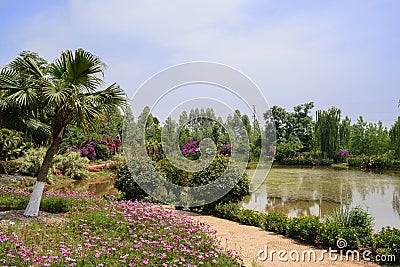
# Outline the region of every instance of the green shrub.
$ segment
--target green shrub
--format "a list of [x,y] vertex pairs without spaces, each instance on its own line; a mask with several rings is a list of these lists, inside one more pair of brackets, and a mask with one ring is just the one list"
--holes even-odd
[[124,155],[120,154],[116,154],[112,156],[109,162],[112,169],[118,169],[123,166],[126,162]]
[[22,162],[19,160],[9,160],[7,161],[0,161],[0,173],[5,174],[14,174],[18,172],[21,166]]
[[130,199],[137,200],[141,200],[149,196],[136,182],[136,178],[149,189],[155,192],[159,190],[158,176],[153,167],[150,161],[144,158],[138,157],[139,158],[134,158],[129,161],[129,169],[127,163],[118,169],[116,179],[114,183],[114,187],[123,192],[126,199]]
[[73,179],[78,180],[84,179],[88,176],[89,172],[88,172],[87,168],[89,164],[89,159],[80,156],[80,153],[74,152],[69,152],[69,153],[62,155],[56,155],[53,160],[53,167],[61,169],[63,174]]
[[393,159],[392,159],[390,155],[384,155],[382,156],[372,156],[352,157],[347,159],[347,162],[349,166],[362,168],[373,169],[395,168],[399,168],[400,166],[400,161]]
[[219,204],[223,204],[231,202],[238,202],[242,200],[244,196],[249,195],[249,186],[250,182],[245,172],[242,175],[239,167],[233,164],[228,168],[230,157],[220,155],[215,157],[213,162],[206,168],[200,171],[194,173],[190,181],[190,187],[200,186],[204,185],[209,184],[218,179],[223,175],[223,181],[217,184],[221,188],[215,188],[216,191],[222,190],[222,187],[233,187],[226,195],[210,204],[204,206],[201,208],[208,209],[213,209],[215,205]]
[[[153,165],[153,163],[146,159],[136,158],[130,161],[130,169],[125,166],[118,170],[116,181],[114,186],[125,194],[128,199],[141,199],[148,195],[136,184],[136,179],[140,179],[145,185],[147,189],[153,190],[158,194],[163,193],[175,198],[178,195],[174,188],[169,188],[169,185],[162,186],[159,178],[159,174],[164,177],[167,181],[180,186],[185,186],[196,187],[208,184],[214,181],[224,174],[223,178],[226,182],[219,183],[219,186],[229,187],[231,185],[232,189],[224,196],[220,199],[212,203],[196,208],[199,210],[213,209],[218,204],[241,201],[243,197],[247,195],[249,191],[249,180],[245,174],[241,175],[239,168],[234,166],[228,166],[229,161],[229,157],[221,156],[217,156],[211,164],[206,168],[198,172],[192,173],[179,169],[172,165],[167,159],[163,159]],[[134,179],[129,171],[129,169],[134,173]],[[221,188],[214,187],[215,190],[220,190]],[[228,184],[234,182],[239,181],[235,184]]]
[[288,224],[290,219],[285,214],[278,212],[272,211],[268,213],[266,217],[265,229],[269,231],[275,232],[279,234],[286,235],[288,230]]
[[294,237],[303,239],[309,242],[313,242],[318,239],[319,234],[319,230],[320,232],[322,224],[320,221],[319,217],[315,216],[306,216],[304,217],[292,218],[288,221],[287,234],[290,237]]
[[32,148],[28,150],[25,152],[23,157],[19,159],[21,163],[20,170],[21,173],[27,175],[33,176],[37,176],[38,173],[41,166],[47,150],[46,147],[42,147],[38,148]]
[[0,160],[14,159],[19,157],[24,149],[25,145],[23,141],[23,133],[18,131],[17,131],[4,128],[0,129]]
[[336,243],[338,239],[342,238],[343,226],[340,222],[329,221],[329,222],[322,223],[318,232],[317,241],[327,246],[334,247],[336,246]]
[[362,246],[372,235],[373,229],[373,219],[370,214],[369,214],[360,207],[349,208],[348,207],[344,208],[337,209],[332,215],[326,217],[326,223],[337,223],[343,226],[343,228],[340,234],[342,239],[343,238],[346,240],[349,248],[358,248]]
[[208,214],[216,216],[220,218],[227,219],[233,221],[238,222],[241,215],[241,210],[242,210],[239,205],[239,203],[229,203],[221,205],[216,205],[214,209],[208,211]]
[[377,233],[373,235],[372,240],[372,244],[371,244],[376,253],[382,255],[394,255],[396,259],[397,262],[400,262],[400,229],[390,227],[386,227],[381,230]]
[[95,148],[96,156],[97,159],[109,159],[110,157],[110,150],[106,145],[102,144],[96,144]]
[[168,181],[174,184],[181,186],[185,186],[185,187],[189,186],[189,177],[190,173],[183,170],[172,165],[168,159],[164,158],[159,161],[156,164],[157,169],[164,178]]
[[347,158],[347,164],[352,167],[361,167],[363,164],[363,159],[358,157],[351,157]]

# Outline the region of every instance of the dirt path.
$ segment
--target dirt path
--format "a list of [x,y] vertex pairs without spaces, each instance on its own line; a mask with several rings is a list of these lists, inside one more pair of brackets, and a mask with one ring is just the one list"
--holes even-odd
[[[246,266],[335,266],[380,266],[371,262],[352,260],[346,261],[345,253],[341,262],[339,254],[332,253],[332,258],[337,257],[336,261],[330,259],[328,253],[324,254],[324,260],[321,261],[317,259],[323,254],[322,250],[296,240],[291,239],[271,232],[268,232],[257,227],[243,225],[230,221],[209,216],[200,215],[195,213],[180,211],[180,213],[186,214],[193,218],[210,224],[212,228],[218,231],[217,236],[221,239],[223,244],[227,238],[226,246],[239,252]],[[313,261],[308,261],[308,256],[305,257],[306,261],[301,261],[302,257],[302,253],[307,250],[315,251],[317,260]],[[278,259],[277,253],[273,253],[273,260],[269,257],[272,250],[278,251],[283,249],[288,253],[282,257],[289,260],[285,262]],[[268,259],[264,261],[257,260],[257,256],[260,250],[265,250],[265,246],[268,246]],[[294,261],[290,259],[289,252],[296,250],[299,254],[300,261]],[[296,252],[292,252],[293,258],[297,257]],[[265,253],[260,256],[264,257]],[[359,258],[362,258],[361,253]],[[350,255],[349,259],[353,258]]]

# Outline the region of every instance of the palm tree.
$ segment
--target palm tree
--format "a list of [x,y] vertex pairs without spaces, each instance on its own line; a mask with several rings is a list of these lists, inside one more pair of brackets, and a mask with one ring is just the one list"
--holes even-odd
[[[8,65],[0,70],[0,128],[5,128],[17,130],[25,133],[25,137],[33,135],[38,143],[43,143],[51,137],[51,127],[45,123],[45,118],[42,107],[43,103],[38,107],[34,102],[37,102],[36,95],[37,84],[36,83],[37,79],[25,64],[34,62],[36,68],[38,68],[42,73],[46,73],[47,62],[36,54],[28,51],[20,52],[19,57]],[[8,95],[16,93],[12,98]]]
[[[121,108],[126,105],[127,99],[123,90],[115,83],[105,89],[97,90],[105,83],[98,74],[104,74],[105,64],[96,56],[81,48],[73,52],[69,50],[62,53],[60,58],[48,66],[47,74],[43,72],[31,57],[19,57],[9,64],[5,69],[0,72],[0,92],[1,102],[5,103],[5,107],[18,107],[23,119],[35,119],[44,113],[50,121],[51,135],[51,143],[47,151],[40,169],[37,178],[30,200],[24,214],[26,216],[38,216],[40,202],[48,173],[53,157],[58,151],[68,124],[73,124],[85,130],[96,129],[95,122],[102,118],[107,117],[117,107]],[[15,79],[21,76],[27,76],[28,83],[21,87]]]

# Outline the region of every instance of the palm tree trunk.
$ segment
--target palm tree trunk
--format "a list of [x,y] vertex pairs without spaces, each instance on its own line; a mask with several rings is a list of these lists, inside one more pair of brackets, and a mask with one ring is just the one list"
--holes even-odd
[[50,168],[54,156],[58,151],[61,144],[62,140],[65,130],[65,126],[59,127],[59,130],[54,133],[57,133],[53,135],[53,140],[49,148],[46,153],[41,167],[38,174],[34,189],[31,195],[30,200],[24,213],[24,216],[31,217],[37,217],[39,213],[40,204],[45,184],[47,179],[47,175]]

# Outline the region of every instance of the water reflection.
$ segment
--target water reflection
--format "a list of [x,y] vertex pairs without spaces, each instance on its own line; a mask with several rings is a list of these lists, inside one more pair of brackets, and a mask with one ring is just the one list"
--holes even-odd
[[[377,173],[354,170],[327,168],[275,168],[274,166],[266,180],[258,190],[254,192],[243,201],[243,207],[260,211],[267,212],[274,210],[283,212],[293,217],[307,215],[316,215],[323,216],[331,213],[342,205],[360,206],[368,210],[375,219],[375,229],[378,230],[382,227],[389,225],[396,227],[400,227],[400,172],[382,173]],[[248,175],[253,175],[254,170],[248,170]]]
[[102,196],[106,194],[110,194],[112,195],[116,194],[116,190],[114,187],[114,182],[112,181],[102,181],[96,182],[84,180],[77,180],[69,185],[66,189],[68,190],[84,192],[89,192],[87,191],[93,192],[95,196]]

